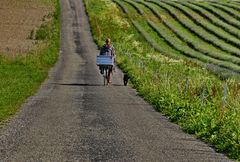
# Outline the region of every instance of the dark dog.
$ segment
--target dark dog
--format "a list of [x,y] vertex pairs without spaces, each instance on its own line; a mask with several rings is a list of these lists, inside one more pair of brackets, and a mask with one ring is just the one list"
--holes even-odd
[[125,72],[123,79],[124,85],[127,86],[129,78],[129,77]]

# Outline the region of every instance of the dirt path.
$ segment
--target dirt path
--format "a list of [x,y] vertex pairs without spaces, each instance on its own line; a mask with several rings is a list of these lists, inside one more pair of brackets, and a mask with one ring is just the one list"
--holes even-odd
[[62,48],[60,60],[56,66],[50,74],[50,79],[45,82],[42,87],[36,95],[30,98],[16,117],[0,131],[0,161],[19,161],[93,161],[203,161],[229,161],[224,155],[218,154],[211,148],[187,134],[183,133],[177,125],[171,123],[164,117],[153,109],[152,107],[137,96],[135,91],[129,87],[122,86],[122,74],[118,69],[113,81],[114,85],[106,87],[102,86],[102,79],[95,64],[95,57],[98,52],[96,46],[93,42],[89,29],[89,25],[83,7],[82,0],[61,0],[62,12]]

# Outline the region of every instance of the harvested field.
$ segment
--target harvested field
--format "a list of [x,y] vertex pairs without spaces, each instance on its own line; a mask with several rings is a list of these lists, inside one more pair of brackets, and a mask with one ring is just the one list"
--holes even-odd
[[26,53],[34,47],[35,41],[28,38],[32,30],[40,26],[43,22],[44,17],[48,15],[53,9],[51,6],[47,5],[48,3],[42,1],[44,0],[11,0],[5,1],[7,0],[0,0],[0,53],[3,54],[14,55]]

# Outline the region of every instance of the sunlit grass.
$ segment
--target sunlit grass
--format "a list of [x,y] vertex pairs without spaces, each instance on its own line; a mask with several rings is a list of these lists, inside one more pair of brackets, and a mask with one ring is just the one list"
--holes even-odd
[[[99,46],[103,45],[105,37],[110,37],[117,51],[117,61],[119,66],[130,76],[133,86],[138,90],[138,94],[142,96],[149,102],[153,104],[157,110],[162,112],[168,116],[170,120],[175,122],[181,125],[183,129],[190,133],[194,133],[200,138],[214,145],[217,150],[223,152],[236,159],[240,159],[240,151],[239,147],[240,135],[240,115],[239,110],[240,102],[240,88],[238,83],[233,79],[220,80],[221,75],[217,76],[208,71],[200,64],[188,61],[183,57],[179,57],[176,61],[174,56],[182,55],[179,49],[173,48],[167,44],[176,38],[167,35],[168,42],[164,39],[162,32],[162,37],[157,35],[147,22],[147,18],[154,21],[148,9],[143,8],[145,15],[140,15],[133,5],[127,4],[126,2],[122,3],[130,13],[125,15],[115,4],[108,0],[93,1],[95,0],[85,0],[88,13],[90,17],[90,21],[94,38]],[[219,68],[208,63],[207,68],[217,69]],[[178,46],[178,42],[176,45],[172,41],[172,46]],[[136,6],[141,7],[141,5],[134,3]],[[108,25],[104,24],[109,21]],[[195,36],[197,38],[200,34]],[[163,17],[166,16],[162,13]]]

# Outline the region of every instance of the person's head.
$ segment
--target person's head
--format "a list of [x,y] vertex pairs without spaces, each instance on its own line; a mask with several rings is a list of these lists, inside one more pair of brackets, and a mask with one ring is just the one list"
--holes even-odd
[[105,45],[110,45],[111,43],[111,42],[110,38],[106,38],[105,43],[107,44]]

